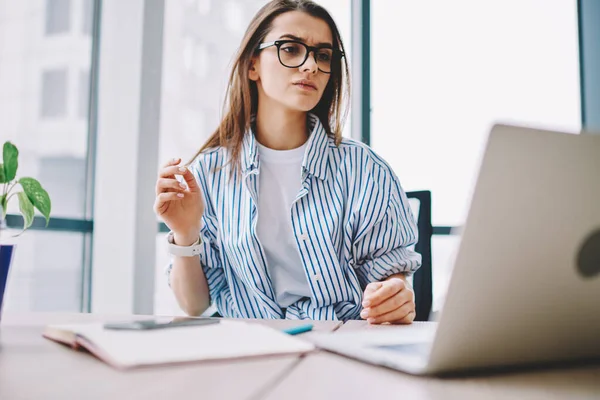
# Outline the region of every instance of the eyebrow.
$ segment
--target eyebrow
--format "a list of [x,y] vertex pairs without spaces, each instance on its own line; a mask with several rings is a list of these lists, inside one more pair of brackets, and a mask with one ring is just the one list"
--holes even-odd
[[[303,38],[296,36],[292,34],[282,34],[279,39],[282,39],[287,38],[305,43],[307,41]],[[327,47],[331,48],[333,47],[332,43],[326,42],[316,43],[316,47]]]

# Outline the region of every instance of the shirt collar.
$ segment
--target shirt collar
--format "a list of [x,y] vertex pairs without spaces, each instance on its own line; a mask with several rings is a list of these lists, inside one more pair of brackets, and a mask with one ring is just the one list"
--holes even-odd
[[[324,127],[316,115],[309,113],[308,117],[309,127],[311,131],[308,142],[302,165],[304,171],[306,171],[322,180],[326,180],[328,173],[329,146],[327,134]],[[259,168],[258,149],[254,131],[251,127],[249,132],[244,135],[242,149],[241,159],[242,172],[244,175],[248,172]]]
[[313,114],[309,114],[309,121],[312,131],[309,137],[307,147],[302,166],[304,170],[322,180],[326,180],[328,174],[329,146],[329,142],[327,134],[324,127],[317,116]]
[[242,147],[241,160],[242,173],[245,175],[246,173],[255,169],[259,167],[258,160],[258,148],[253,128],[248,132],[244,135]]

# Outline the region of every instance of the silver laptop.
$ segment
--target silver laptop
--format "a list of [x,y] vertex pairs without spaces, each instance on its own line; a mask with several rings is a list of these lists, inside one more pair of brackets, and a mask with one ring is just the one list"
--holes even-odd
[[578,135],[496,124],[490,133],[464,228],[444,306],[438,323],[418,323],[402,327],[376,327],[327,335],[314,335],[313,340],[322,348],[368,362],[415,374],[434,375],[487,368],[560,362],[594,358],[600,360],[600,135]]

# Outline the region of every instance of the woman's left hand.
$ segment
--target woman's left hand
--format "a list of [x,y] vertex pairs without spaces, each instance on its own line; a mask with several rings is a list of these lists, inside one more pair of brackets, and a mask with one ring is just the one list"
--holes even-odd
[[363,298],[363,309],[360,316],[372,324],[379,324],[387,322],[395,324],[411,324],[416,316],[414,297],[414,292],[408,283],[404,280],[398,277],[392,277],[382,282],[375,282],[371,283],[366,287]]

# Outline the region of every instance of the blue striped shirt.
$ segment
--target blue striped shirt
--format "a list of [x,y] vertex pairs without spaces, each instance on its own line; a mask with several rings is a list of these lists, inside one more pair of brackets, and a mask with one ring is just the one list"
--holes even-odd
[[301,299],[284,310],[278,305],[271,280],[267,272],[265,254],[256,234],[259,174],[260,166],[256,139],[252,131],[245,134],[241,156],[241,174],[230,175],[229,151],[223,147],[209,149],[200,154],[190,167],[200,186],[205,202],[201,233],[203,248],[200,261],[208,283],[211,301],[222,316],[238,318],[269,318],[346,320],[359,318],[363,292],[367,284],[401,272],[411,274],[420,266],[421,256],[409,248],[417,241],[416,224],[400,182],[388,164],[365,144],[344,137],[338,147],[315,115],[309,114],[310,134],[302,165],[302,187],[291,209],[290,216],[298,248],[310,287],[311,297]]

